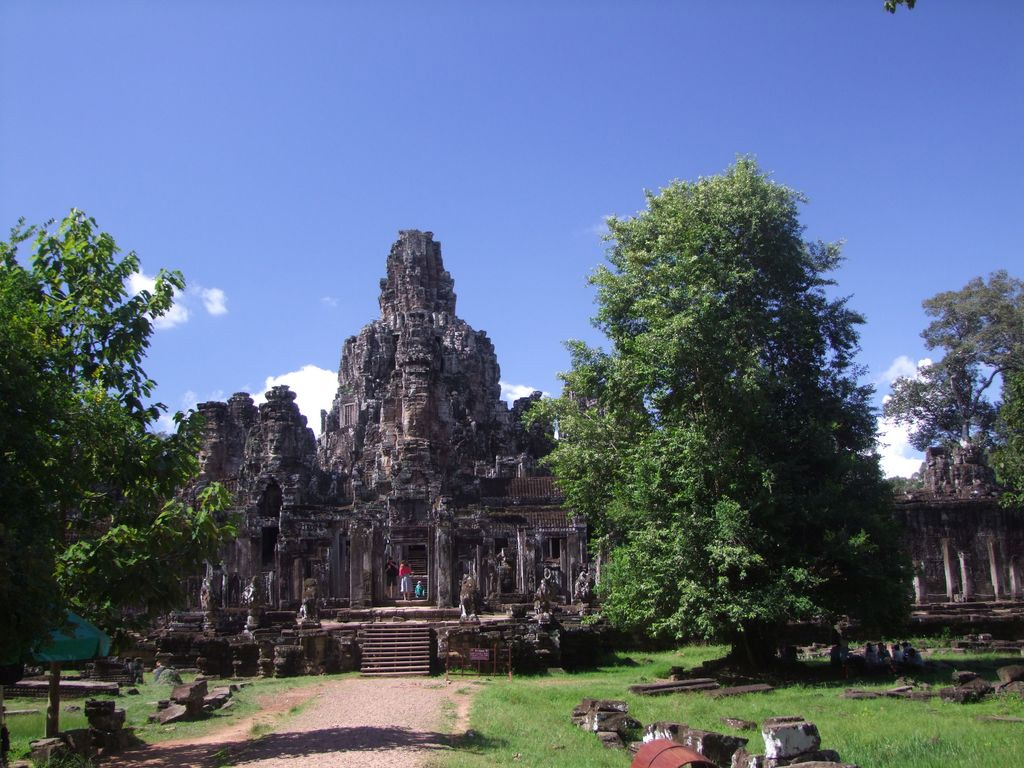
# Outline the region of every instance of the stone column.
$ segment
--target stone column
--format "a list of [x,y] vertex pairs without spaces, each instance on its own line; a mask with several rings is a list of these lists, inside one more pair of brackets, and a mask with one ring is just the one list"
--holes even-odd
[[994,538],[989,538],[987,542],[987,546],[990,570],[990,577],[992,585],[994,599],[998,601],[1003,597],[1001,581],[1001,570],[998,558],[998,549]]
[[436,534],[435,560],[436,564],[435,578],[436,586],[436,603],[438,608],[447,608],[452,606],[451,583],[451,565],[452,561],[451,542],[451,537],[449,524],[443,522],[438,524]]
[[949,539],[942,539],[941,543],[943,558],[946,593],[948,602],[953,602],[957,589],[956,575],[953,566],[952,554]]
[[362,607],[369,598],[365,588],[368,582],[364,573],[364,561],[368,554],[369,546],[367,529],[360,525],[354,525],[350,528],[349,581],[350,607]]
[[926,585],[924,575],[924,563],[920,561],[914,561],[913,566],[914,575],[913,578],[914,599],[915,605],[920,605],[926,601]]
[[1024,583],[1022,583],[1022,577],[1020,561],[1020,557],[1012,557],[1009,564],[1011,597],[1015,600],[1020,600],[1024,591]]
[[973,596],[973,586],[971,572],[970,554],[965,551],[958,551],[957,555],[959,560],[962,584],[963,601],[969,601]]

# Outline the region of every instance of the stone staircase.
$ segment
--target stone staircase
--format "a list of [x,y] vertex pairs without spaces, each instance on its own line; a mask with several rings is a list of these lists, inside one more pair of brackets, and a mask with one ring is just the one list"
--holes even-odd
[[430,626],[397,623],[395,624],[379,624],[367,626],[360,631],[362,660],[361,665],[361,674],[365,676],[396,676],[429,675],[430,669],[432,638]]

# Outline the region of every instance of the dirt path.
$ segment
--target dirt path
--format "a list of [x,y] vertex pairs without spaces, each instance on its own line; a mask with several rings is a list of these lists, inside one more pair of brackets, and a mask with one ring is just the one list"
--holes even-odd
[[[127,753],[104,763],[105,768],[194,766],[204,768],[234,765],[250,768],[296,768],[313,764],[319,768],[358,768],[387,765],[391,768],[418,768],[432,752],[450,747],[453,734],[464,732],[468,726],[470,693],[454,694],[454,687],[437,678],[350,678],[281,694],[261,702],[261,711],[218,732],[194,739],[165,742]],[[305,702],[302,711],[294,716],[286,716],[290,709]],[[261,737],[253,735],[260,727],[273,729]]]

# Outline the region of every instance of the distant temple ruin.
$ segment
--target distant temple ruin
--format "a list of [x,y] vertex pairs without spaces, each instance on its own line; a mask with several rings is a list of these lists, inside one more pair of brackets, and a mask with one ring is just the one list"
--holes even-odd
[[985,463],[980,449],[969,446],[950,449],[942,447],[930,447],[925,454],[924,487],[896,499],[895,516],[903,528],[915,571],[914,596],[916,604],[1021,601],[1024,597],[1024,510],[1003,507],[999,503],[992,470]]
[[[241,606],[245,586],[259,580],[272,608],[295,609],[312,588],[325,607],[362,608],[388,603],[384,569],[387,557],[409,562],[428,603],[443,609],[457,604],[463,578],[471,575],[483,599],[493,604],[530,602],[544,578],[559,602],[567,602],[587,562],[586,523],[565,510],[561,494],[537,461],[552,448],[551,434],[521,426],[521,413],[540,393],[516,401],[511,408],[500,399],[499,368],[491,340],[456,316],[454,282],[442,263],[440,247],[431,233],[406,229],[392,247],[380,288],[380,316],[343,344],[337,391],[330,412],[321,412],[322,432],[317,440],[287,387],[273,387],[258,407],[247,393],[234,394],[227,402],[207,402],[198,406],[206,421],[198,487],[219,480],[234,493],[241,523],[239,537],[205,580],[221,607]],[[193,583],[194,606],[201,587]]]

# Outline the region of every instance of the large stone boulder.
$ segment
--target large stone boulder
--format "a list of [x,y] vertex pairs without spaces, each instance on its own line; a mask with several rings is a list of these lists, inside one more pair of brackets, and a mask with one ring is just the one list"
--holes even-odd
[[787,716],[766,719],[762,725],[762,734],[765,746],[765,757],[789,759],[803,754],[817,751],[821,745],[821,740],[817,727],[813,724],[799,717]]
[[1014,682],[1024,682],[1024,665],[1015,664],[1001,667],[996,672],[998,680],[1004,684]]

